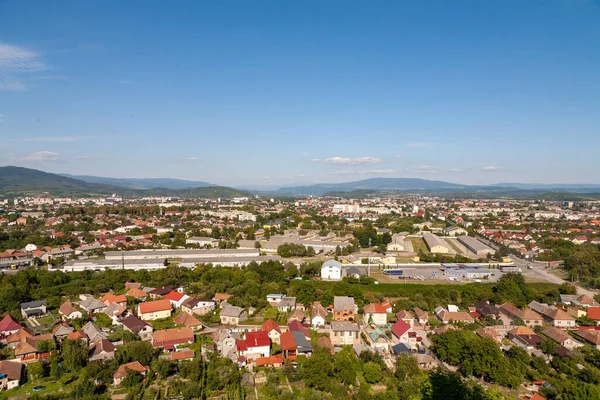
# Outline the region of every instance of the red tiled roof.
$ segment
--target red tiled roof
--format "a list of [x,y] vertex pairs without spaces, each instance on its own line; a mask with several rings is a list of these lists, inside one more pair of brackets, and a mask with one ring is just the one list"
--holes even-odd
[[160,300],[146,302],[139,303],[139,309],[142,314],[160,311],[169,310],[171,309],[171,305],[168,299],[164,299]]
[[115,373],[113,377],[116,379],[122,378],[128,375],[128,371],[136,371],[141,373],[145,373],[149,368],[141,365],[138,361],[134,361],[126,364],[121,365]]
[[246,333],[245,338],[248,348],[266,346],[270,346],[270,339],[267,332],[261,331],[252,331]]
[[587,310],[587,317],[594,320],[600,320],[600,307],[589,307]]
[[276,355],[267,357],[260,357],[256,359],[256,364],[259,368],[261,366],[272,365],[278,363],[283,363],[283,356],[280,354]]
[[172,352],[171,355],[171,361],[184,360],[188,359],[192,359],[196,356],[193,350],[180,350],[182,351]]
[[292,331],[287,331],[289,332],[284,332],[281,336],[280,341],[282,350],[286,351],[287,350],[294,350],[297,348],[295,340]]
[[398,337],[402,336],[410,329],[410,325],[404,321],[402,320],[398,320],[391,328],[392,333]]
[[238,352],[243,351],[247,351],[248,349],[248,347],[246,343],[246,340],[240,339],[241,340],[236,340],[236,347]]
[[19,330],[22,326],[9,314],[7,314],[0,322],[0,332],[7,332]]
[[269,318],[262,324],[262,330],[267,333],[273,331],[271,330],[275,330],[281,334],[281,330],[279,326],[273,319]]
[[185,294],[176,291],[172,291],[166,295],[165,298],[166,299],[174,302],[178,302],[184,295]]
[[387,312],[387,308],[382,305],[378,303],[373,303],[364,307],[364,312],[367,313],[371,314],[376,313],[386,314]]
[[310,333],[299,321],[295,320],[287,324],[290,331],[298,331],[303,333],[305,337],[310,338]]

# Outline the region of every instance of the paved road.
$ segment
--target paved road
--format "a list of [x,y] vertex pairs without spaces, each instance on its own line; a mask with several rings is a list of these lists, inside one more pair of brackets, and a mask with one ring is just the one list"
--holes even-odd
[[[521,267],[524,275],[533,277],[539,279],[545,280],[552,283],[558,284],[569,283],[573,284],[572,282],[568,282],[557,276],[547,271],[545,263],[535,263],[528,262],[513,255],[510,255],[511,258],[517,266]],[[577,293],[581,295],[585,294],[593,298],[593,296],[599,292],[587,289],[575,284],[573,285],[577,288]],[[527,269],[528,263],[533,268]]]

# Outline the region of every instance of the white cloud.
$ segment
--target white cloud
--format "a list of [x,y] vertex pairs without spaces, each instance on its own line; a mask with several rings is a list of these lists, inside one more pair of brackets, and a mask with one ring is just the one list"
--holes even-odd
[[79,155],[81,156],[77,156],[76,159],[79,160],[86,160],[90,159],[90,156],[84,155]]
[[366,170],[346,170],[336,171],[333,173],[338,174],[346,175],[359,174],[391,174],[397,172],[396,170],[392,169],[368,169]]
[[63,142],[76,141],[84,138],[77,136],[59,136],[57,137],[33,137],[25,138],[21,139],[21,141],[26,142]]
[[435,169],[433,167],[426,165],[422,165],[424,166],[419,166],[411,167],[404,169],[407,171],[415,172],[419,172],[430,173],[435,172]]
[[500,167],[491,165],[492,166],[486,166],[481,169],[484,171],[496,171],[501,169]]
[[60,154],[56,152],[46,151],[40,151],[35,153],[27,154],[24,158],[24,160],[28,161],[43,162],[54,162],[59,161],[60,157]]
[[30,50],[23,47],[16,46],[0,43],[0,90],[9,91],[21,91],[26,90],[26,86],[24,85],[22,80],[31,78],[33,74],[47,69],[39,53]]
[[414,142],[406,144],[409,147],[433,147],[435,144],[436,143],[428,142]]
[[453,168],[449,170],[451,171],[449,172],[463,172],[466,170],[458,168]]
[[328,164],[337,164],[352,165],[373,164],[377,164],[383,161],[379,158],[373,157],[364,157],[352,158],[335,156],[337,157],[333,157],[324,159],[318,159],[318,158],[311,160],[314,162],[322,162]]
[[190,157],[186,160],[192,161],[196,161],[198,159],[195,157]]

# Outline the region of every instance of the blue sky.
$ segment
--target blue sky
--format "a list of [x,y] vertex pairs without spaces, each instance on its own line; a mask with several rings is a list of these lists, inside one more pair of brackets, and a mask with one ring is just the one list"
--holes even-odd
[[207,181],[227,185],[271,185],[314,182],[341,182],[379,176],[436,179],[462,183],[532,182],[551,183],[599,183],[600,111],[600,2],[596,0],[494,1],[249,1],[190,2],[120,1],[26,2],[0,1],[0,165],[18,165],[54,172],[119,177],[168,177]]

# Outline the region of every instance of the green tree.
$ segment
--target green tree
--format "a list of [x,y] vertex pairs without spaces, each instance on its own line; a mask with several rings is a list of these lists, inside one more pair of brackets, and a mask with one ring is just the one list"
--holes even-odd
[[81,340],[64,340],[62,343],[62,355],[64,367],[70,372],[76,372],[87,364],[88,356],[88,348],[85,342]]
[[365,380],[369,383],[372,384],[379,382],[383,377],[381,366],[373,362],[369,362],[363,365],[363,372]]

